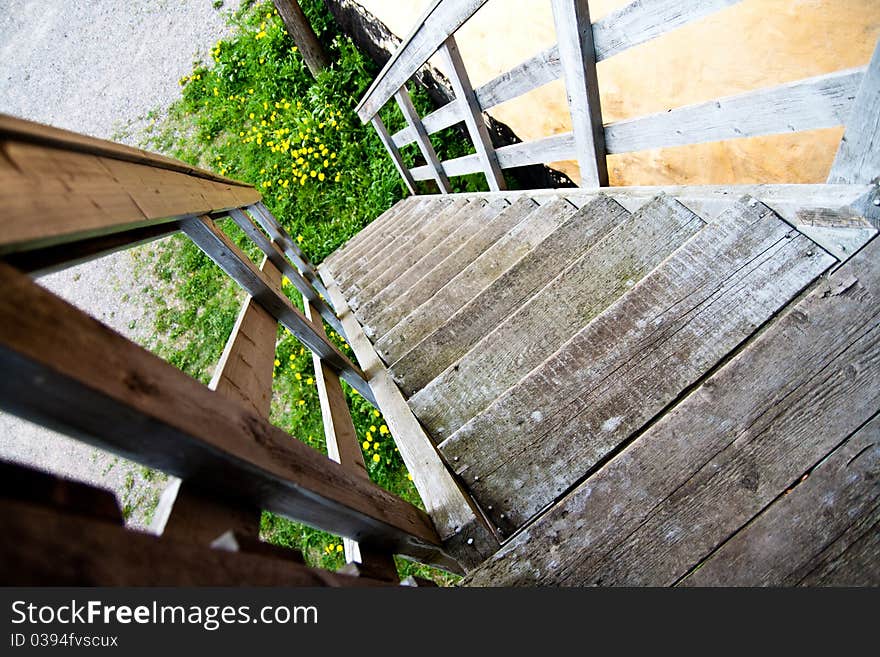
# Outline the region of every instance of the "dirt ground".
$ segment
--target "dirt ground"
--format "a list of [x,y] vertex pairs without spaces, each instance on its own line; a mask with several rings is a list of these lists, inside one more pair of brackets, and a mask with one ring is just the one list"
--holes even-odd
[[[151,112],[168,107],[180,94],[179,79],[190,72],[194,59],[207,59],[210,49],[227,31],[227,13],[237,7],[240,0],[226,0],[219,9],[212,0],[126,0],[5,0],[0,17],[0,112],[104,138],[130,143],[132,135],[152,119]],[[165,478],[153,478],[141,467],[12,416],[0,413],[0,458],[15,461],[113,490],[134,526],[146,526]],[[128,252],[122,252],[39,279],[40,283],[121,333],[134,338],[151,333],[152,321],[143,291],[152,281],[136,275],[133,258]]]

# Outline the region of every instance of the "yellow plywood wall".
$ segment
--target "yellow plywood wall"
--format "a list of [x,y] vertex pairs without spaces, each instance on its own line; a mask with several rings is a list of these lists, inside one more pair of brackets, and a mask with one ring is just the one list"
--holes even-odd
[[[866,64],[880,35],[880,0],[746,0],[598,64],[603,119],[607,123]],[[611,185],[712,184],[737,183],[814,183],[826,180],[843,128],[831,129],[646,151],[609,156]],[[556,42],[549,0],[491,0],[456,34],[462,55],[475,86],[489,80]],[[571,130],[562,82],[555,82],[495,108],[490,113],[526,141]],[[408,35],[429,0],[360,0],[361,4],[399,35]],[[631,0],[593,0],[589,3],[594,21]],[[578,180],[577,163],[565,162],[552,165]],[[443,71],[442,63],[435,58],[432,63]]]

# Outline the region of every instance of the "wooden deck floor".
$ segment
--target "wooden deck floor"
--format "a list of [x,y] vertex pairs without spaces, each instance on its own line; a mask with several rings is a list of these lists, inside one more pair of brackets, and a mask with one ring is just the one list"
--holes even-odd
[[[814,241],[791,218],[792,201],[780,202],[778,190],[766,189],[746,198],[734,193],[706,203],[677,192],[562,196],[485,195],[410,198],[329,260],[321,273],[338,284],[410,406],[463,487],[496,530],[502,547],[465,578],[469,585],[880,584],[880,418],[880,266],[880,246],[869,218],[825,207],[825,227],[841,239],[857,236],[843,257],[838,248]],[[817,190],[804,187],[804,206]]]

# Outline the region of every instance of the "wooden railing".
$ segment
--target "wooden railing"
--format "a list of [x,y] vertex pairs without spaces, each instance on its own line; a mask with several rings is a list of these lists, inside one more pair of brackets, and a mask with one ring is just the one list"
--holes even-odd
[[[459,561],[448,554],[429,515],[370,482],[339,380],[343,379],[374,404],[376,399],[365,374],[326,337],[322,319],[342,335],[346,333],[312,264],[261,202],[256,189],[157,155],[4,116],[0,118],[0,201],[5,209],[0,231],[0,408],[183,479],[162,540],[142,549],[161,552],[166,541],[190,543],[196,551],[212,546],[265,555],[267,547],[257,541],[259,510],[266,509],[348,538],[349,573],[377,582],[395,580],[394,553],[459,571]],[[210,386],[206,387],[33,282],[32,275],[63,267],[182,230],[249,294]],[[279,322],[312,351],[330,459],[275,427],[268,420],[277,326]],[[17,569],[5,582],[27,579],[71,584],[62,574],[45,571],[55,550],[82,561],[93,538],[71,535],[62,550],[36,528],[37,518],[53,512],[29,501],[14,519],[3,513],[5,569]],[[229,216],[266,256],[259,268],[224,234],[216,220]],[[292,574],[335,585],[346,580],[313,574],[294,558],[281,561],[279,581],[296,581]],[[281,291],[281,275],[288,276],[304,299],[305,314]],[[17,530],[36,542],[18,551],[7,543]],[[94,530],[102,536],[125,529],[101,527]],[[39,490],[56,489],[35,475]],[[126,562],[125,550],[112,556],[115,564]],[[106,538],[118,550],[122,539]],[[127,583],[145,583],[133,573]],[[32,560],[44,550],[47,561]],[[20,514],[36,518],[30,525]],[[190,581],[182,570],[178,581]]]
[[[405,40],[365,94],[357,109],[360,118],[373,124],[410,191],[418,180],[435,180],[442,193],[449,193],[449,178],[483,171],[493,192],[504,188],[502,169],[565,160],[578,160],[582,188],[608,186],[606,155],[648,149],[833,127],[845,125],[866,67],[855,68],[619,122],[603,124],[595,64],[735,3],[741,0],[704,0],[696,3],[679,0],[636,0],[592,24],[587,0],[551,0],[558,43],[473,90],[455,43],[454,33],[488,0],[437,0],[431,4],[412,34]],[[573,130],[529,142],[493,148],[481,114],[498,105],[560,78],[564,79]],[[447,61],[455,100],[420,119],[413,109],[405,83],[438,51]],[[463,121],[477,153],[440,163],[427,136]],[[407,121],[407,128],[389,136],[377,113],[393,96]],[[413,142],[417,144],[427,164],[407,170],[398,149]]]

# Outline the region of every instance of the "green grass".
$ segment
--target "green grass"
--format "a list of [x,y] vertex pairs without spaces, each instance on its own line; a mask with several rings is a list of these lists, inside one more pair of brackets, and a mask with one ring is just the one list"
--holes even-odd
[[[300,2],[334,64],[314,81],[270,3],[246,7],[233,17],[234,35],[214,46],[211,63],[196,63],[192,73],[181,80],[182,97],[161,120],[153,119],[142,145],[258,187],[266,204],[316,264],[401,198],[406,190],[372,127],[362,125],[352,109],[378,71],[347,38],[339,35],[321,0],[304,0]],[[160,283],[149,291],[155,304],[156,326],[148,346],[185,372],[207,383],[233,326],[243,295],[187,238],[176,237],[139,252],[140,266],[151,271]],[[318,450],[326,450],[310,352],[282,329],[277,349],[271,421]],[[420,500],[381,416],[355,392],[344,386],[372,481],[420,507]],[[309,563],[334,570],[344,564],[339,538],[264,512],[261,530],[268,541],[302,550]],[[443,160],[473,152],[471,145],[454,130],[431,138]],[[400,576],[415,574],[449,585],[456,577],[399,559]],[[257,262],[257,249],[228,221],[223,230]],[[454,179],[455,192],[485,190],[485,181],[477,175]],[[405,125],[393,102],[381,115],[392,133]],[[425,93],[413,91],[414,103],[422,115],[432,109]],[[415,164],[413,146],[403,150],[409,165]],[[340,348],[352,355],[337,334],[327,330]],[[287,283],[284,290],[301,307],[294,289]]]

